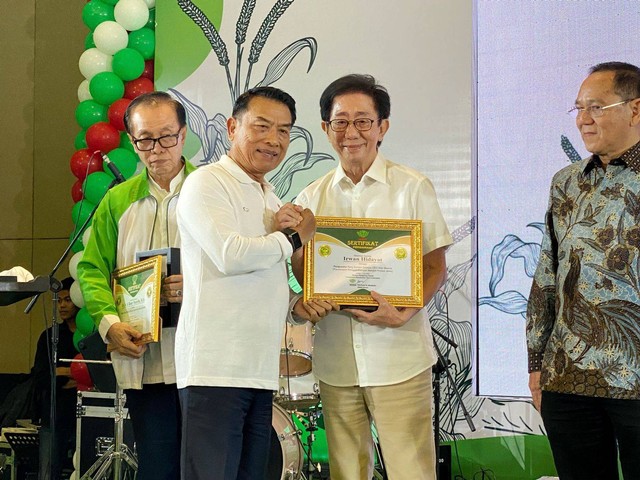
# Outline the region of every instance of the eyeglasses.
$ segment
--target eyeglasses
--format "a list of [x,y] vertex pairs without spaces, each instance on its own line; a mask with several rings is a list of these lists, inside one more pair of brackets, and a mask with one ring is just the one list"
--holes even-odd
[[343,132],[347,130],[350,124],[353,124],[357,131],[367,131],[371,129],[374,121],[377,121],[373,119],[363,118],[359,118],[352,121],[348,121],[343,119],[336,119],[326,122],[334,132]]
[[176,133],[155,138],[147,138],[139,139],[133,138],[133,142],[139,151],[150,151],[154,149],[157,141],[162,148],[171,148],[177,145],[180,137],[180,133]]
[[622,101],[616,103],[605,106],[592,105],[587,107],[579,107],[575,106],[569,110],[568,109],[568,114],[575,118],[581,113],[587,113],[590,117],[594,118],[598,118],[603,115],[605,110],[614,107],[628,103],[635,99],[630,99]]

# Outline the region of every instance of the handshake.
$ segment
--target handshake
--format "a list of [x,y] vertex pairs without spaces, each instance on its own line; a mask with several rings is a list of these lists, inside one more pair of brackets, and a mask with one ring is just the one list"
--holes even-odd
[[309,242],[315,234],[316,226],[316,221],[314,216],[310,209],[301,207],[290,203],[285,203],[276,214],[275,219],[275,230],[284,232],[286,235],[288,230],[292,230],[298,234],[301,243],[296,247],[295,245],[293,250]]

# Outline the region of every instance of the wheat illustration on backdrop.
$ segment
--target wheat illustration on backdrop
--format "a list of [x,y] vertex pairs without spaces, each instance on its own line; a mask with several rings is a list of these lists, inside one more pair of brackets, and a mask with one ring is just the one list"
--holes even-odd
[[[236,25],[235,40],[235,66],[231,61],[226,43],[208,17],[190,0],[177,0],[179,7],[203,32],[225,73],[232,105],[243,92],[253,87],[272,85],[284,75],[293,60],[307,48],[310,56],[307,72],[311,71],[317,52],[317,41],[312,37],[306,37],[296,40],[285,47],[268,63],[260,80],[252,84],[251,78],[260,61],[262,51],[278,21],[295,0],[277,0],[261,24],[249,48],[246,72],[243,79],[243,63],[247,34],[257,0],[244,0]],[[199,166],[217,161],[230,147],[226,132],[226,117],[220,112],[209,118],[204,109],[175,89],[169,89],[187,109],[189,127],[200,140],[203,157],[197,162]],[[299,172],[311,169],[319,162],[334,159],[331,154],[313,151],[313,137],[306,128],[295,125],[291,131],[291,143],[302,143],[302,150],[289,155],[270,176],[269,180],[274,185],[276,194],[282,199],[290,193],[294,175]]]

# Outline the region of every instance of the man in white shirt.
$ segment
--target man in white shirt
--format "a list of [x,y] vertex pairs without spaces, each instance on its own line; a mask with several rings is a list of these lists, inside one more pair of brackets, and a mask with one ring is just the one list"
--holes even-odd
[[[165,92],[152,92],[138,97],[130,103],[124,118],[128,135],[145,169],[139,174],[109,190],[101,201],[93,219],[91,235],[78,266],[79,279],[86,306],[97,326],[101,336],[113,349],[111,357],[119,386],[125,390],[127,406],[133,425],[138,461],[137,480],[174,480],[179,478],[180,412],[175,376],[174,349],[175,326],[163,325],[161,342],[144,345],[135,344],[142,334],[125,322],[121,322],[116,309],[111,286],[111,274],[115,269],[136,263],[136,253],[159,248],[181,246],[176,217],[176,204],[185,177],[195,169],[182,155],[187,129],[185,107]],[[167,301],[179,303],[182,299],[182,275],[170,275],[163,280],[162,295]]]
[[[296,116],[294,100],[286,93],[273,87],[259,87],[246,92],[237,99],[227,125],[232,146],[228,154],[215,163],[200,168],[186,181],[178,207],[178,220],[182,241],[182,262],[184,274],[184,296],[176,339],[176,357],[177,379],[183,418],[181,475],[183,479],[257,480],[265,478],[270,447],[273,391],[278,389],[280,345],[289,304],[286,260],[312,238],[315,231],[315,219],[311,211],[289,204],[283,205],[264,176],[276,168],[285,157]],[[309,317],[299,301],[295,309],[300,316]]]
[[[431,413],[432,393],[431,368],[436,363],[429,320],[424,309],[394,307],[380,294],[372,291],[372,296],[379,305],[374,313],[351,308],[332,312],[316,323],[313,357],[313,370],[319,381],[327,434],[331,477],[338,480],[371,480],[373,471],[373,445],[371,422],[375,423],[387,472],[390,479],[435,479],[435,455]],[[330,83],[320,98],[322,127],[340,159],[339,166],[304,189],[297,198],[297,204],[312,210],[315,215],[343,217],[414,219],[423,220],[423,284],[425,302],[429,302],[446,277],[445,248],[452,240],[440,211],[435,192],[429,179],[416,171],[388,160],[377,150],[389,128],[390,100],[388,92],[369,75],[348,75]],[[294,270],[299,278],[302,270],[302,254],[296,253],[293,259]]]

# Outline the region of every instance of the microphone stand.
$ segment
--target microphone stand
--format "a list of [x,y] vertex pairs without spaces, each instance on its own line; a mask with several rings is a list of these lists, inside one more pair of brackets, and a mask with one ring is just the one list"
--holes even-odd
[[[48,276],[50,283],[50,289],[53,294],[53,306],[50,359],[50,386],[51,390],[50,397],[50,437],[49,452],[48,478],[52,480],[53,468],[54,447],[56,428],[56,400],[57,374],[56,370],[57,366],[57,350],[59,338],[59,329],[57,313],[58,293],[61,289],[62,285],[54,276],[67,257],[73,246],[78,239],[83,233],[94,215],[100,202],[98,202],[80,228],[76,232],[72,239],[60,258],[51,271]],[[24,311],[25,314],[29,314],[40,296],[41,292],[34,295]],[[120,182],[116,178],[108,186],[107,191]]]
[[[445,373],[455,396],[458,402],[456,410],[453,415],[454,421],[457,416],[457,408],[461,409],[464,417],[469,427],[472,432],[476,430],[475,426],[470,415],[463,402],[462,397],[456,384],[448,368],[451,362],[443,356],[434,335],[433,344],[438,359],[432,370],[434,375],[433,380],[434,412],[434,438],[436,457],[436,478],[440,479],[440,381],[440,377],[441,373]],[[439,337],[453,348],[457,348],[458,344],[448,337],[438,331],[435,327],[431,326],[432,333]]]

